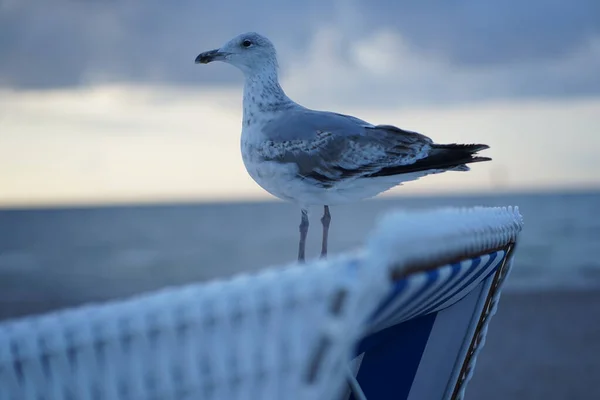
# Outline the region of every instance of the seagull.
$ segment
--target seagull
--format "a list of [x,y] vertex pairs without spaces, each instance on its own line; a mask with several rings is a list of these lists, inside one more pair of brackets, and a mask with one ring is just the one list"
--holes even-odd
[[450,171],[469,171],[467,164],[492,160],[487,157],[477,156],[477,152],[490,147],[484,144],[438,144],[425,135],[390,125],[375,125],[355,117],[338,113],[309,109],[291,100],[280,86],[278,75],[278,62],[275,47],[269,39],[254,31],[236,36],[219,48],[201,53],[195,58],[195,63],[206,64],[216,61],[222,61],[240,69],[244,73],[243,110],[241,141],[241,153],[246,170],[257,184],[277,198],[297,204],[301,211],[300,236],[298,250],[298,262],[305,262],[305,246],[309,225],[308,210],[313,206],[323,207],[321,258],[326,258],[328,250],[328,236],[331,219],[330,206],[371,198],[395,186],[427,175]]

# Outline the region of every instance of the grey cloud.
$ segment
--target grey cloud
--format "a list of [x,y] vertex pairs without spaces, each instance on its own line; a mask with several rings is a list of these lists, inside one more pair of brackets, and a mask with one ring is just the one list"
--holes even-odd
[[[31,88],[79,85],[93,79],[184,83],[208,81],[218,83],[230,80],[234,73],[227,69],[214,69],[201,75],[193,61],[198,52],[217,46],[239,31],[262,27],[272,32],[292,31],[301,23],[291,15],[300,13],[300,7],[281,9],[276,1],[271,1],[274,15],[290,15],[282,20],[271,18],[260,21],[260,8],[233,2],[211,0],[202,2],[186,0],[171,3],[153,0],[137,1],[43,1],[24,0],[0,3],[0,85]],[[283,34],[283,38],[294,36]]]
[[391,0],[384,0],[386,5],[373,10],[380,22],[397,28],[416,48],[441,54],[458,64],[504,64],[525,62],[530,60],[547,59],[564,56],[586,43],[590,38],[600,35],[600,2],[593,0],[580,0],[569,2],[558,0],[533,0],[525,2],[520,0],[489,1],[491,0],[432,1],[406,0],[402,3]]
[[[252,3],[216,0],[167,2],[156,0],[91,1],[0,0],[0,86],[19,88],[47,88],[75,86],[97,81],[156,82],[175,84],[223,84],[242,79],[234,68],[206,68],[200,73],[193,61],[197,53],[217,46],[237,33],[249,30],[262,32],[274,38],[284,56],[306,51],[315,29],[332,24],[340,25],[348,39],[384,28],[399,32],[415,52],[433,55],[459,68],[510,68],[566,57],[586,46],[589,40],[600,35],[600,2],[593,0],[562,1],[556,0],[504,1],[464,0],[450,2],[446,0],[380,0],[357,3],[341,2],[327,3],[316,0],[289,2],[270,0]],[[565,82],[520,82],[513,92],[515,96],[598,94],[600,90],[597,74],[582,67],[581,73]]]

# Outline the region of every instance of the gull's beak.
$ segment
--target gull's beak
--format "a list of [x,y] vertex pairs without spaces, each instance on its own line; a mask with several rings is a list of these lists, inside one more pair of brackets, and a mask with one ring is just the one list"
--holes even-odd
[[228,53],[222,52],[218,49],[214,49],[200,54],[196,57],[195,62],[196,64],[200,63],[205,64],[215,61],[224,60],[226,55],[228,55]]

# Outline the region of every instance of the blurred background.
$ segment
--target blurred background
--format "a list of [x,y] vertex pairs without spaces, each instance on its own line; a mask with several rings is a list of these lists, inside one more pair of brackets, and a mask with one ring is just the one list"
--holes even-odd
[[[600,132],[600,2],[594,0],[557,1],[417,0],[254,2],[204,0],[172,2],[149,0],[0,0],[0,319],[128,295],[165,286],[213,278],[295,260],[300,210],[270,197],[247,176],[240,157],[242,74],[227,64],[194,65],[197,53],[218,47],[240,32],[256,31],[269,37],[278,49],[282,86],[291,98],[308,107],[350,114],[377,124],[390,124],[424,133],[439,142],[487,142],[492,162],[474,165],[471,172],[439,174],[395,188],[374,200],[332,208],[330,248],[334,253],[358,247],[383,213],[393,208],[488,205],[519,205],[526,222],[514,269],[467,394],[473,399],[600,399],[597,379],[600,375],[600,321],[593,317],[600,306],[600,262],[596,256],[600,243]],[[320,247],[319,210],[314,210],[308,245],[308,257],[316,257]]]

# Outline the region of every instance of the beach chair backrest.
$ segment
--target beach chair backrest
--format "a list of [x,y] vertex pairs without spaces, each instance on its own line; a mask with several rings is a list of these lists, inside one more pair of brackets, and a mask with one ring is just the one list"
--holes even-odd
[[[369,318],[362,339],[357,346],[352,366],[357,381],[367,399],[462,399],[468,382],[472,374],[477,356],[483,345],[489,322],[495,311],[503,285],[511,267],[516,241],[522,226],[522,220],[516,209],[482,209],[470,210],[452,226],[443,212],[422,215],[421,224],[427,224],[427,219],[437,219],[443,226],[427,231],[417,231],[413,239],[402,238],[398,230],[404,230],[404,235],[410,234],[410,229],[397,227],[409,225],[417,216],[404,214],[388,218],[381,229],[371,240],[374,249],[371,254],[379,254],[391,272],[388,293]],[[430,252],[421,258],[419,247],[427,244],[431,238]],[[434,249],[439,241],[446,241],[446,250]]]

